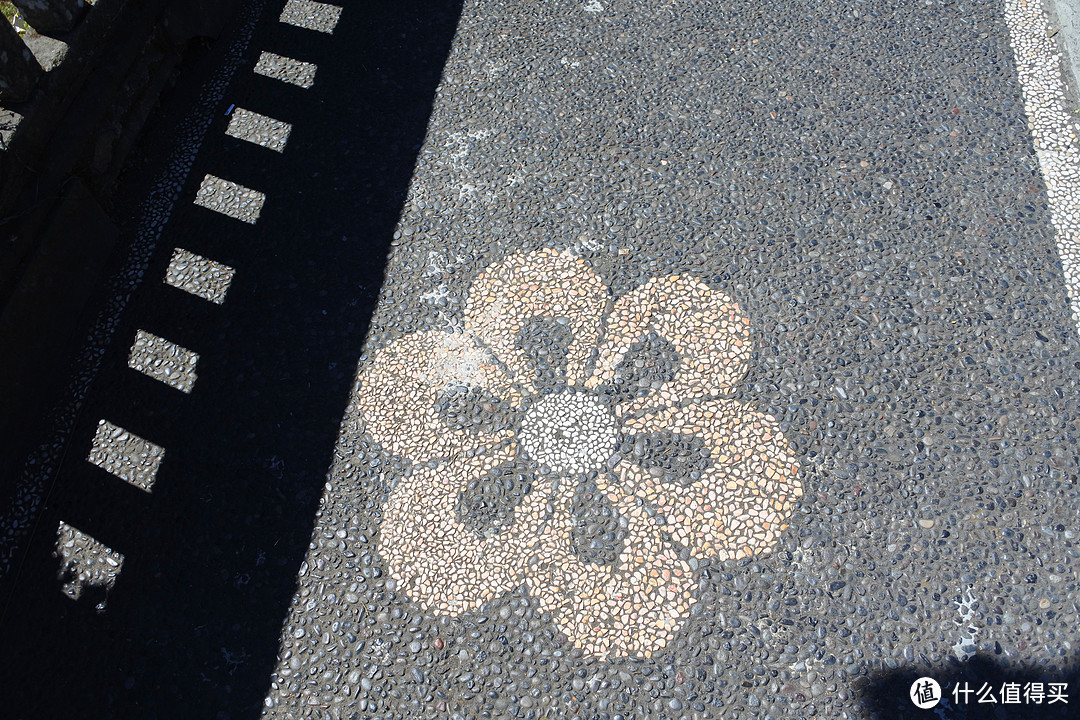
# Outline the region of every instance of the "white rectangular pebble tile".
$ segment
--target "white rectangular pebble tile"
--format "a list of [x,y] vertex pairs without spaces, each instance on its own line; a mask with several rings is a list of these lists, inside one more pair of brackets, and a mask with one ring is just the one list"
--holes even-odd
[[128,366],[185,393],[190,393],[197,378],[195,370],[199,358],[198,354],[174,343],[139,329],[129,353]]
[[279,18],[280,22],[311,30],[329,34],[333,32],[339,19],[342,8],[331,4],[315,2],[311,0],[289,0],[285,6]]
[[60,559],[58,578],[61,582],[62,591],[70,598],[78,600],[86,588],[93,587],[112,588],[124,562],[124,555],[113,550],[95,539],[64,522],[59,522],[54,555]]
[[224,302],[225,296],[235,272],[233,268],[180,248],[174,250],[166,272],[165,283],[219,305]]
[[280,153],[284,150],[292,128],[290,123],[277,120],[261,114],[242,108],[236,108],[232,114],[226,132],[229,136],[242,140],[273,150]]
[[230,181],[208,174],[204,178],[196,195],[195,204],[253,225],[258,219],[265,200],[265,194]]
[[165,452],[163,448],[104,420],[100,420],[87,460],[145,492],[151,492],[160,464]]
[[262,52],[254,68],[255,73],[307,89],[313,86],[317,68],[315,64],[298,60],[268,52]]

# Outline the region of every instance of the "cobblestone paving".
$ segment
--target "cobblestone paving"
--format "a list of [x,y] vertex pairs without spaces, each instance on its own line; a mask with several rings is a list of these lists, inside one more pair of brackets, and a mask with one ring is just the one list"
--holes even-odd
[[[222,570],[221,659],[205,665],[225,704],[238,667],[263,683],[230,717],[524,719],[903,718],[916,713],[907,689],[920,676],[937,677],[945,694],[935,717],[984,717],[988,706],[950,694],[965,683],[997,682],[995,708],[1007,717],[1065,717],[1080,703],[1080,355],[1071,286],[1077,170],[1075,118],[1031,43],[1006,18],[1032,16],[1025,2],[464,2],[404,197],[392,209],[389,250],[377,297],[365,243],[349,241],[357,214],[376,212],[377,182],[361,186],[347,170],[374,144],[392,142],[330,118],[358,107],[321,94],[305,113],[241,108],[221,127],[247,171],[230,176],[212,158],[196,168],[181,219],[192,235],[161,251],[163,276],[171,286],[240,313],[202,338],[140,329],[180,370],[160,372],[143,347],[116,349],[163,392],[170,385],[209,407],[215,391],[232,400],[271,390],[234,422],[181,431],[166,423],[162,447],[137,462],[162,464],[158,480],[127,478],[106,447],[91,462],[167,499],[171,484],[199,474],[184,431],[218,451],[237,491],[284,497],[269,515],[287,525],[288,493],[321,492],[290,597],[258,631],[277,657],[260,656],[261,666],[235,645],[243,606],[257,606],[263,555],[247,575]],[[346,68],[295,51],[306,43],[355,41],[355,29],[373,21],[365,4],[290,1],[265,10],[299,39],[251,53],[253,73],[312,94],[352,72],[376,85],[375,57]],[[282,379],[282,404],[324,379],[342,396],[311,412],[320,421],[341,422],[325,464],[296,468],[292,458],[318,464],[322,448],[274,451],[279,419],[267,375],[306,349],[329,369]],[[128,567],[139,563],[139,546],[105,543],[73,519],[60,527],[58,556],[69,565],[64,593],[101,575],[111,597],[123,597]],[[193,565],[187,581],[268,546],[274,531],[253,514]],[[366,303],[373,311],[362,350],[339,367],[305,323],[340,329]],[[278,229],[302,215],[309,186],[326,193],[301,242],[319,250],[320,266],[290,252]],[[251,318],[287,312],[297,293],[293,336]],[[235,359],[216,345],[253,322],[246,351]],[[423,13],[393,27],[405,48],[422,33]],[[1031,707],[1032,684],[1070,701]],[[268,281],[281,298],[268,305],[244,274]],[[317,287],[291,281],[294,271],[329,288],[330,316]],[[101,419],[102,435],[151,442]],[[229,228],[229,242],[213,243],[197,230]],[[342,175],[315,181],[320,159]],[[186,221],[183,213],[220,213],[220,219]],[[296,153],[322,153],[294,170]],[[279,436],[306,446],[301,428]],[[71,561],[73,537],[89,559]]]

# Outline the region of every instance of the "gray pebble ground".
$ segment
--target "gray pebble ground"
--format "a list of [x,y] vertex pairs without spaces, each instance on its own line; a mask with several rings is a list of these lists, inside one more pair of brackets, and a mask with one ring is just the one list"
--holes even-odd
[[[979,653],[1055,673],[1075,663],[1080,613],[1077,463],[1078,347],[1053,228],[1001,3],[928,1],[915,3],[466,3],[405,207],[361,370],[407,333],[459,329],[476,274],[516,252],[555,248],[579,258],[610,287],[612,302],[654,277],[688,273],[739,302],[751,329],[750,369],[731,396],[772,416],[798,458],[804,495],[774,549],[750,558],[697,564],[690,617],[668,645],[648,660],[594,655],[557,630],[527,586],[497,595],[467,613],[442,614],[431,598],[402,592],[380,558],[379,529],[387,524],[386,497],[417,468],[372,441],[362,413],[347,414],[283,641],[264,717],[809,717],[864,717],[856,689],[881,670],[948,668]],[[553,427],[520,421],[523,445],[545,456]],[[492,475],[486,499],[506,516],[523,501]],[[476,426],[497,427],[503,418],[479,401],[466,414]],[[1076,200],[1076,162],[1056,170],[1066,201]],[[614,540],[607,524],[593,523],[578,546]],[[1059,132],[1063,155],[1076,150],[1076,125],[1066,119]],[[542,339],[554,356],[568,346],[556,332]],[[662,365],[661,350],[640,348],[640,360]],[[1062,217],[1073,235],[1075,207]]]
[[[979,661],[1003,677],[1068,684],[1069,703],[1024,710],[1064,718],[1080,704],[1080,345],[1077,334],[1078,118],[1036,3],[1015,0],[813,1],[705,0],[506,2],[465,1],[389,249],[385,271],[331,456],[301,476],[322,495],[261,694],[262,718],[503,719],[871,718],[889,678],[937,677],[946,689]],[[303,205],[304,177],[287,190],[238,182],[208,163],[188,184],[195,204],[233,219],[251,243],[277,205]],[[228,309],[246,269],[224,242],[221,256],[173,254],[166,283]],[[206,370],[203,350],[145,332],[127,352],[142,373],[197,397]],[[313,46],[365,24],[366,4],[291,1],[266,7]],[[232,115],[226,134],[286,160],[309,129],[262,106]],[[261,51],[257,33],[247,69],[306,93],[344,68]],[[102,428],[102,447],[89,459],[146,491],[155,445],[132,460],[118,457],[142,439]],[[376,141],[358,128],[327,143],[327,155]],[[366,188],[349,188],[331,202],[364,208]],[[139,548],[102,548],[93,557],[131,562]],[[244,660],[226,645],[215,684]],[[274,456],[260,473],[301,477]],[[343,324],[356,299],[328,311]],[[319,112],[347,112],[324,97]],[[258,378],[258,357],[243,372]]]

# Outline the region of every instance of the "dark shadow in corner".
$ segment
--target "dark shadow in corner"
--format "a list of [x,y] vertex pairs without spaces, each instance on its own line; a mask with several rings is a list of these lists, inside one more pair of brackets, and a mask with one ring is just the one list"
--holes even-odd
[[[945,667],[900,668],[856,681],[855,686],[860,701],[871,720],[1073,720],[1080,716],[1080,664],[1075,659],[1069,664],[1040,667],[1012,664],[998,657],[978,655],[963,663],[953,663]],[[933,678],[940,685],[942,698],[936,707],[923,709],[916,706],[910,696],[913,684],[925,677]],[[1030,683],[1042,683],[1043,701],[1037,704],[1031,697],[1025,704],[1024,689]],[[1050,683],[1066,685],[1064,692],[1068,702],[1051,702]],[[1003,703],[1005,683],[1012,683],[1019,694],[1019,704]],[[982,695],[986,702],[977,702],[985,685],[991,691]],[[991,695],[996,702],[988,702]]]
[[[0,678],[6,692],[4,716],[14,720],[64,717],[245,719],[258,717],[278,653],[280,635],[293,595],[362,347],[386,268],[386,259],[460,13],[460,1],[384,0],[346,5],[332,35],[277,22],[282,2],[268,4],[243,65],[228,91],[138,292],[125,312],[79,419],[0,625]],[[125,556],[115,587],[94,589],[75,602],[61,591],[60,561],[54,554],[57,523],[64,521]],[[166,449],[151,494],[137,489],[86,461],[99,419],[105,419]],[[126,367],[128,350],[139,328],[199,353],[197,382],[189,396]],[[180,247],[237,269],[224,303],[218,306],[161,283],[174,247]],[[261,215],[252,225],[191,204],[206,173],[266,193]],[[224,134],[232,104],[293,125],[282,154]],[[262,50],[318,65],[314,85],[307,89],[250,72]]]

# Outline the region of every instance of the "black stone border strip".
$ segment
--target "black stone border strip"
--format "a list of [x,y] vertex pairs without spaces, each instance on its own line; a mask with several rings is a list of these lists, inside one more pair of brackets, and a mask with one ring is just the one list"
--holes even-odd
[[250,0],[242,9],[238,30],[227,48],[225,63],[205,85],[197,105],[178,128],[176,146],[164,172],[155,184],[146,201],[136,237],[129,247],[121,271],[112,279],[109,300],[99,314],[75,364],[79,369],[66,391],[64,403],[54,411],[48,440],[30,453],[13,484],[8,501],[4,503],[0,523],[0,584],[7,584],[44,500],[49,482],[55,476],[91,382],[99,370],[107,347],[119,323],[119,317],[140,282],[159,239],[171,215],[209,127],[212,115],[218,110],[226,88],[247,57],[247,49],[266,0]]

